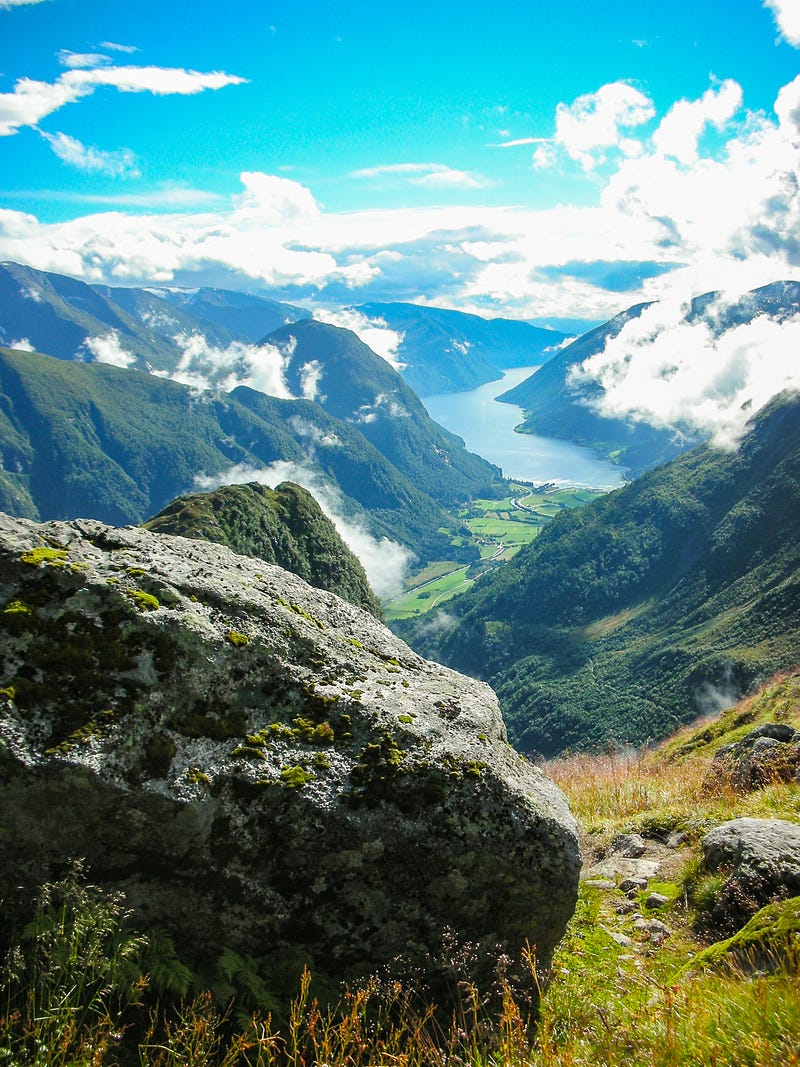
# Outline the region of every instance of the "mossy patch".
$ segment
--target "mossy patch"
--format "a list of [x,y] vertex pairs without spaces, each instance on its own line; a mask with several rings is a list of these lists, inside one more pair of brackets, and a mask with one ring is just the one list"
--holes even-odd
[[157,597],[137,588],[136,590],[127,590],[126,595],[133,600],[140,612],[148,612],[157,610],[161,605]]
[[234,647],[242,647],[250,644],[250,639],[244,634],[234,630],[229,630],[226,634],[226,638]]
[[65,566],[68,556],[68,552],[64,549],[59,549],[41,546],[28,550],[21,555],[21,561],[31,566],[49,565],[59,567]]
[[692,970],[706,968],[723,968],[765,971],[788,970],[797,973],[800,969],[800,895],[790,899],[770,904],[758,911],[741,930],[728,939],[715,943],[698,954],[691,965]]

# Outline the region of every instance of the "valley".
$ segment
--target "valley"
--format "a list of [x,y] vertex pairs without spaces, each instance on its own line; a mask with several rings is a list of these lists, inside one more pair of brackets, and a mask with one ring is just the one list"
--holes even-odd
[[800,0],[672,0],[671,4],[350,2],[0,0],[2,187],[0,194],[0,1067],[800,1067]]
[[466,566],[455,561],[443,560],[426,566],[422,571],[413,573],[404,580],[407,591],[393,596],[383,603],[387,623],[409,619],[429,613],[470,588],[477,579],[491,570],[508,562],[523,545],[529,544],[553,517],[565,509],[581,506],[602,495],[604,491],[586,488],[558,488],[546,485],[538,487],[511,481],[507,487],[511,494],[501,499],[475,499],[458,511],[458,516],[472,535],[480,550],[480,560]]

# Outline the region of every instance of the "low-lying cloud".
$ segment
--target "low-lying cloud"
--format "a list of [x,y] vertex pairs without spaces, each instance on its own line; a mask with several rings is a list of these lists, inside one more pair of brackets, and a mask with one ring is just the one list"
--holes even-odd
[[797,356],[800,345],[800,314],[781,322],[762,314],[748,322],[720,331],[718,324],[728,303],[720,297],[701,321],[687,322],[688,302],[663,301],[646,308],[639,317],[628,320],[616,337],[609,339],[603,351],[571,369],[569,385],[580,393],[589,385],[601,385],[602,395],[588,402],[602,416],[628,419],[660,427],[705,432],[719,447],[735,447],[749,418],[781,390],[800,388],[800,367]]
[[235,341],[225,348],[210,345],[203,334],[176,334],[175,341],[184,352],[175,370],[167,375],[174,380],[199,390],[216,389],[228,391],[238,386],[244,385],[266,394],[285,399],[294,399],[285,382],[285,371],[297,342],[293,337],[284,345],[265,344],[255,345]]
[[136,356],[124,348],[120,341],[117,331],[113,330],[108,334],[100,337],[87,337],[84,341],[82,346],[94,361],[108,364],[125,369],[132,367],[136,361]]
[[302,486],[316,499],[321,509],[332,522],[340,536],[364,567],[371,588],[381,600],[402,591],[403,582],[414,556],[408,548],[385,537],[376,539],[361,521],[345,515],[344,501],[338,488],[323,479],[319,472],[308,466],[288,461],[278,461],[265,468],[255,468],[245,464],[238,464],[219,474],[195,477],[195,488],[202,491],[210,491],[222,485],[256,482],[273,488],[284,481],[291,481]]
[[357,335],[359,339],[397,371],[401,370],[407,365],[400,360],[399,353],[405,338],[405,333],[390,328],[384,319],[379,317],[371,318],[355,308],[323,309],[313,312],[316,320],[350,330]]

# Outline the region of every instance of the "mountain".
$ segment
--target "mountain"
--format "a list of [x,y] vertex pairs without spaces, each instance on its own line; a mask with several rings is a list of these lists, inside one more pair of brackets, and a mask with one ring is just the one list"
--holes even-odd
[[462,439],[441,427],[431,419],[417,395],[393,368],[350,331],[314,320],[307,319],[285,326],[262,339],[285,353],[284,378],[290,393],[315,401],[336,418],[354,424],[367,439],[420,489],[446,506],[453,506],[484,491],[501,477],[500,469],[466,450]]
[[362,565],[344,543],[332,523],[323,513],[314,497],[300,486],[285,481],[272,489],[258,483],[224,486],[212,492],[181,496],[144,524],[147,530],[223,544],[237,553],[275,564],[298,575],[313,586],[332,592],[382,619],[381,605],[370,588]]
[[[305,318],[284,326],[288,317],[308,315],[303,309],[223,290],[178,291],[90,286],[76,280],[7,263],[0,268],[0,335],[15,345],[47,352],[61,359],[103,363],[152,372],[201,389],[217,388],[227,391],[239,384],[284,396],[314,398],[338,419],[353,423],[394,464],[422,490],[449,507],[477,494],[499,478],[499,469],[465,450],[462,440],[434,423],[415,394],[392,368],[350,332]],[[253,330],[262,325],[282,324],[255,343],[242,332],[234,333],[204,314]]]
[[486,577],[447,607],[447,615],[403,632],[415,647],[490,681],[499,695],[513,742],[524,751],[550,754],[572,747],[646,743],[705,712],[725,706],[759,679],[796,664],[800,645],[800,396],[796,392],[775,398],[754,420],[736,452],[701,445],[585,508],[560,515],[504,568]]
[[561,332],[534,326],[524,321],[499,318],[485,319],[479,316],[450,310],[407,303],[369,303],[356,306],[355,310],[372,321],[379,321],[404,336],[397,350],[397,359],[403,363],[402,374],[407,383],[421,396],[469,390],[500,377],[500,371],[508,368],[530,366],[545,362],[567,337]]
[[144,290],[91,286],[70,277],[36,270],[14,263],[2,263],[0,267],[0,341],[8,347],[32,348],[64,360],[98,361],[173,374],[185,352],[178,338],[201,335],[207,345],[225,349],[238,338],[213,322],[203,322]]
[[280,400],[241,386],[229,394],[200,393],[161,377],[107,365],[66,362],[33,352],[0,350],[0,510],[36,518],[94,517],[117,524],[140,523],[198,484],[200,477],[212,484],[235,480],[251,480],[258,470],[280,462],[281,480],[305,476],[332,500],[343,516],[374,537],[387,537],[408,546],[420,559],[471,558],[477,551],[461,544],[461,526],[411,483],[351,425],[337,421],[311,402]]
[[207,287],[196,289],[181,289],[153,287],[148,291],[156,294],[166,302],[205,321],[215,323],[241,338],[254,343],[269,333],[288,323],[311,317],[311,313],[306,309],[253,294]]
[[[525,418],[520,427],[520,431],[567,439],[594,448],[605,456],[616,459],[635,474],[667,461],[708,436],[693,427],[680,424],[661,429],[646,422],[601,416],[593,407],[603,396],[603,387],[596,381],[575,382],[570,376],[573,369],[604,350],[608,341],[616,337],[628,322],[640,316],[649,304],[638,304],[569,344],[533,375],[497,399],[520,406],[525,410]],[[777,282],[745,294],[736,301],[718,303],[720,293],[707,293],[692,300],[685,314],[684,323],[707,322],[717,339],[729,330],[765,315],[779,323],[795,315],[800,309],[800,282]]]

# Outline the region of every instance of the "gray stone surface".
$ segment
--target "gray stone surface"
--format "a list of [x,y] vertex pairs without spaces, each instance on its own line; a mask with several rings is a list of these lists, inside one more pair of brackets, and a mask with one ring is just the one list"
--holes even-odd
[[776,819],[739,818],[724,823],[707,834],[702,841],[703,861],[706,870],[727,875],[712,913],[712,920],[720,929],[730,931],[738,929],[762,906],[772,901],[800,893],[800,824]]
[[86,856],[93,879],[124,891],[139,923],[164,925],[199,957],[211,958],[225,946],[251,956],[301,953],[313,967],[335,977],[359,975],[401,954],[428,974],[448,929],[473,945],[477,972],[490,970],[498,948],[514,958],[529,940],[545,966],[575,906],[580,865],[576,827],[562,794],[544,775],[509,747],[496,698],[487,686],[420,658],[370,615],[276,567],[235,555],[221,546],[81,520],[40,525],[0,515],[0,883],[32,884],[59,873],[68,856]]

